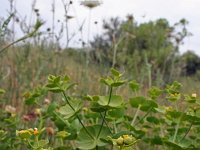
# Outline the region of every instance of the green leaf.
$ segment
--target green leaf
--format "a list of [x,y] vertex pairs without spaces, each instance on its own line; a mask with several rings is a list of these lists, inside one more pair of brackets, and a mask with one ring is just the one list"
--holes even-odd
[[158,124],[160,123],[159,119],[155,118],[157,117],[150,116],[152,117],[147,117],[146,120],[151,123]]
[[55,78],[55,76],[53,75],[49,75],[48,77],[48,81],[50,82],[54,82],[53,81]]
[[109,100],[109,96],[99,96],[98,104],[101,106],[106,106],[112,108],[117,108],[122,106],[123,102],[123,100],[121,96],[116,95],[112,95],[110,101]]
[[25,102],[26,105],[31,105],[35,103],[37,99],[38,98],[46,94],[47,91],[46,88],[42,87],[37,87],[32,93],[28,92],[27,92],[24,94]]
[[153,88],[149,89],[148,93],[149,95],[152,99],[156,99],[158,97],[162,94],[162,90],[161,90],[157,87],[151,87]]
[[160,136],[156,136],[152,138],[151,137],[150,141],[152,145],[163,145],[163,142],[161,137]]
[[34,149],[38,150],[42,148],[44,148],[44,146],[45,146],[50,142],[47,140],[39,140],[38,143],[34,143],[33,148],[34,146]]
[[189,140],[184,139],[183,141],[182,139],[180,143],[180,140],[178,141],[173,142],[172,140],[163,140],[163,141],[167,146],[172,148],[174,150],[196,150],[196,148],[192,147],[189,146],[192,144]]
[[135,92],[139,90],[140,88],[139,82],[138,84],[135,80],[133,80],[129,82],[129,86],[133,92]]
[[69,136],[71,134],[65,131],[59,131],[58,133],[57,131],[56,137],[60,138],[64,138],[63,139]]
[[200,124],[200,120],[199,116],[194,116],[190,115],[186,114],[188,115],[184,114],[182,118],[182,120],[185,120],[195,125],[199,125]]
[[145,111],[145,112],[150,110],[151,109],[159,107],[157,106],[159,105],[155,102],[151,100],[146,100],[146,98],[141,96],[137,96],[139,97],[130,98],[129,101],[132,107],[136,108],[140,107],[140,110]]
[[1,89],[0,90],[0,95],[4,94],[5,92],[5,90]]
[[91,109],[90,107],[91,111],[96,112],[105,112],[108,108],[104,106],[99,105],[97,102],[92,102],[91,105]]
[[172,110],[170,111],[168,111],[166,112],[168,116],[172,116],[170,117],[174,119],[179,119],[181,116],[183,120],[184,119],[186,114],[180,111]]
[[62,146],[60,146],[53,149],[54,150],[74,150],[70,147]]
[[125,109],[126,108],[118,108],[114,109],[113,109],[109,111],[108,112],[108,116],[114,118],[118,119],[124,117]]
[[52,115],[53,113],[56,109],[58,105],[54,102],[50,104],[47,109],[47,113],[48,115]]
[[86,127],[87,131],[93,136],[91,138],[87,133],[84,128],[80,130],[80,132],[77,139],[76,143],[79,149],[86,150],[94,149],[97,146],[102,147],[100,146],[104,146],[107,144],[101,140],[101,138],[105,138],[109,136],[110,134],[110,132],[108,128],[103,126],[100,134],[98,138],[98,134],[100,130],[101,126],[99,125],[93,125],[95,126],[90,126]]
[[117,69],[111,68],[111,71],[112,75],[116,77],[120,77],[122,75],[118,72],[120,71],[115,70]]
[[[68,119],[74,116],[80,111],[83,106],[83,104],[81,100],[73,99],[69,101],[70,103],[70,104],[69,106],[69,104],[64,105],[66,106],[59,107],[61,108],[57,111],[62,115],[63,115],[65,119]],[[72,108],[73,106],[73,110],[70,106],[71,104]]]
[[27,105],[31,105],[35,104],[36,100],[36,98],[31,97],[27,99],[26,98],[25,103]]
[[112,79],[108,77],[109,78],[102,78],[101,77],[100,82],[108,86],[112,86],[110,85],[114,82],[113,81]]
[[144,102],[145,104],[146,98],[145,97],[139,96],[138,97],[130,98],[129,101],[132,107],[136,108],[140,107],[138,106],[143,104]]
[[115,81],[110,85],[113,87],[118,87],[124,84],[125,82],[126,84],[126,80],[121,80],[119,81]]
[[53,81],[55,85],[56,84],[59,84],[61,80],[61,78],[62,77],[58,76],[56,77],[55,77]]
[[68,75],[65,75],[63,78],[64,81],[66,82],[70,81],[70,79]]
[[38,19],[37,20],[34,26],[34,29],[37,31],[44,23],[42,20]]
[[169,95],[170,94],[181,93],[179,92],[182,85],[182,84],[176,81],[175,80],[172,84],[168,85],[167,84],[166,91]]
[[93,97],[91,95],[87,95],[83,98],[88,101],[93,101]]
[[158,107],[158,104],[155,102],[151,100],[149,100],[145,101],[145,102],[141,107],[140,109],[143,111],[146,111],[144,112],[151,110],[149,109],[153,109],[153,110]]
[[78,84],[75,83],[67,83],[69,84],[65,84],[63,88],[65,92],[66,91],[70,89],[76,85]]
[[59,87],[54,83],[49,83],[51,84],[47,84],[46,86],[48,90],[54,93],[58,93],[63,92],[63,91],[64,90]]
[[181,94],[179,93],[176,93],[172,94],[168,94],[170,95],[166,97],[169,101],[173,102],[177,101],[181,98]]

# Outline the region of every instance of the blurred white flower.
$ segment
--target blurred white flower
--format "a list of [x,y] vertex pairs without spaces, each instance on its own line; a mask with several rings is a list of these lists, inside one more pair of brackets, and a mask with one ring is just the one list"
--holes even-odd
[[82,5],[91,9],[92,8],[94,8],[100,5],[102,3],[100,1],[96,0],[83,0],[85,1],[81,1],[81,5]]
[[5,111],[11,114],[16,114],[16,108],[10,105],[6,105],[5,107]]
[[192,93],[192,96],[190,97],[195,98],[197,97],[197,94],[196,93]]

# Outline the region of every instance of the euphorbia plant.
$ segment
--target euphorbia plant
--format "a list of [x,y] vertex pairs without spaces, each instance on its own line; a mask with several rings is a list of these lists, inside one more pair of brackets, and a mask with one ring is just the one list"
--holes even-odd
[[[30,105],[36,105],[41,107],[41,114],[36,124],[40,130],[44,129],[46,124],[53,124],[51,130],[53,127],[56,133],[52,134],[53,138],[53,141],[49,141],[49,144],[56,149],[96,149],[135,149],[133,148],[142,149],[147,146],[153,149],[176,149],[180,150],[191,149],[196,149],[200,148],[198,134],[200,133],[199,129],[200,117],[200,101],[195,93],[187,95],[181,93],[181,84],[177,82],[168,85],[164,88],[152,87],[148,90],[148,93],[139,95],[139,91],[142,86],[135,81],[122,80],[122,74],[115,69],[111,69],[111,74],[107,77],[100,78],[100,82],[105,85],[108,90],[107,95],[95,95],[73,96],[70,94],[76,84],[72,83],[68,76],[59,76],[49,75],[47,84],[36,89],[32,92],[29,92],[24,95],[25,99],[25,104]],[[116,89],[122,86],[126,88],[127,82],[133,94],[127,100],[121,95],[117,94]],[[43,99],[52,92],[53,99],[51,103],[47,105],[43,105],[41,99]],[[38,140],[44,140],[45,133],[41,133],[41,136],[38,136]],[[45,144],[43,148],[50,148]],[[57,97],[53,96],[55,94]]]

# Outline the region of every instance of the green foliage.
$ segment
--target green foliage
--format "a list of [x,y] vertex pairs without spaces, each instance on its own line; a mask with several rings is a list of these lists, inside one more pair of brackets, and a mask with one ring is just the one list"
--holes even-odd
[[5,92],[5,90],[1,89],[0,90],[0,95],[4,94]]
[[[179,66],[180,59],[178,53],[179,47],[182,42],[184,38],[190,35],[186,28],[188,22],[183,19],[177,23],[171,26],[166,19],[159,19],[154,21],[150,21],[145,23],[139,24],[134,20],[133,16],[127,16],[127,20],[122,21],[117,18],[112,18],[108,21],[104,21],[104,32],[101,36],[97,36],[91,44],[95,50],[91,52],[91,57],[95,59],[92,60],[99,63],[103,63],[113,67],[114,66],[121,68],[125,68],[133,74],[136,79],[141,76],[151,76],[152,79],[159,79],[165,82],[173,80],[175,77],[180,75],[181,71],[173,70],[177,66]],[[151,71],[150,74],[146,74],[148,68]],[[141,77],[137,80],[142,80]],[[177,32],[177,30],[181,32]]]
[[187,76],[196,74],[200,68],[200,57],[193,52],[191,51],[189,51],[185,53],[181,56],[182,70],[182,75],[187,75]]
[[[199,127],[200,119],[200,100],[195,92],[191,95],[187,95],[181,92],[182,85],[176,81],[161,88],[153,86],[148,90],[147,95],[135,95],[141,85],[135,81],[130,81],[128,85],[126,80],[122,79],[123,75],[115,69],[111,69],[111,74],[99,81],[109,88],[108,94],[102,95],[96,95],[76,96],[70,95],[70,90],[74,89],[73,84],[68,76],[61,76],[49,75],[47,84],[23,95],[25,99],[24,104],[30,108],[37,107],[37,116],[34,124],[37,128],[34,129],[26,127],[22,130],[18,128],[23,127],[23,122],[18,119],[18,115],[13,107],[7,106],[2,112],[0,116],[2,121],[0,125],[0,141],[1,149],[7,149],[17,147],[16,149],[26,148],[35,150],[44,149],[92,149],[112,149],[115,147],[120,150],[133,149],[136,147],[142,149],[143,146],[155,149],[159,148],[164,149],[178,149],[182,150],[189,149],[200,149],[198,134],[200,133]],[[124,100],[127,98],[119,94],[115,94],[116,90],[123,86],[130,87],[135,96],[128,97],[128,101]],[[45,104],[42,100],[45,96],[51,94],[60,95],[54,99],[54,102]],[[45,126],[52,123],[52,127]],[[10,127],[16,131],[9,130]],[[15,137],[12,132],[16,133]],[[117,84],[115,83],[123,83],[124,84]],[[161,103],[162,100],[166,102]]]
[[[79,149],[84,149],[82,150],[89,149],[94,149],[94,148],[99,146],[100,147],[107,145],[106,143],[101,140],[101,139],[105,139],[104,138],[109,136],[110,134],[110,132],[108,128],[103,126],[104,127],[99,126],[101,125],[96,125],[94,126],[89,126],[85,128],[91,133],[92,137],[88,136],[87,132],[86,132],[83,128],[80,132],[76,142]],[[102,128],[102,131],[99,135],[99,132],[101,128]]]

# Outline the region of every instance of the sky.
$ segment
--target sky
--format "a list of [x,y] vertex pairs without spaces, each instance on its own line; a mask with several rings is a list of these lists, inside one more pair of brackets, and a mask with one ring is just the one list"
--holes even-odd
[[[180,49],[181,53],[182,53],[188,50],[191,50],[200,55],[200,0],[101,0],[102,3],[99,7],[92,9],[91,14],[89,39],[92,40],[92,37],[97,34],[101,34],[102,30],[102,25],[101,23],[103,19],[107,19],[118,16],[124,20],[127,14],[132,14],[137,22],[140,23],[146,22],[151,20],[155,20],[161,18],[166,18],[169,22],[172,25],[177,22],[181,19],[184,18],[189,21],[188,30],[194,35],[185,39],[184,44]],[[81,24],[84,22],[84,31],[83,38],[87,40],[88,33],[89,17],[89,10],[86,8],[80,5],[81,0],[73,0],[73,4],[69,10],[69,15],[76,17],[69,21],[69,26],[70,36],[74,33],[76,33]],[[52,21],[52,15],[51,11],[52,7],[52,0],[38,0],[35,7],[40,10],[41,17],[45,22],[45,28],[51,27]],[[32,0],[14,0],[16,5],[17,10],[22,17],[28,17],[30,16]],[[64,11],[62,3],[62,0],[55,0],[56,4],[56,9],[55,16],[56,20],[64,20]],[[0,17],[7,16],[9,8],[9,0],[0,0]],[[76,34],[73,41],[71,41],[70,46],[78,45],[78,39],[80,38],[80,34]],[[56,31],[58,31],[61,25],[56,24]],[[95,26],[94,21],[100,22]],[[66,41],[62,41],[63,47]]]

